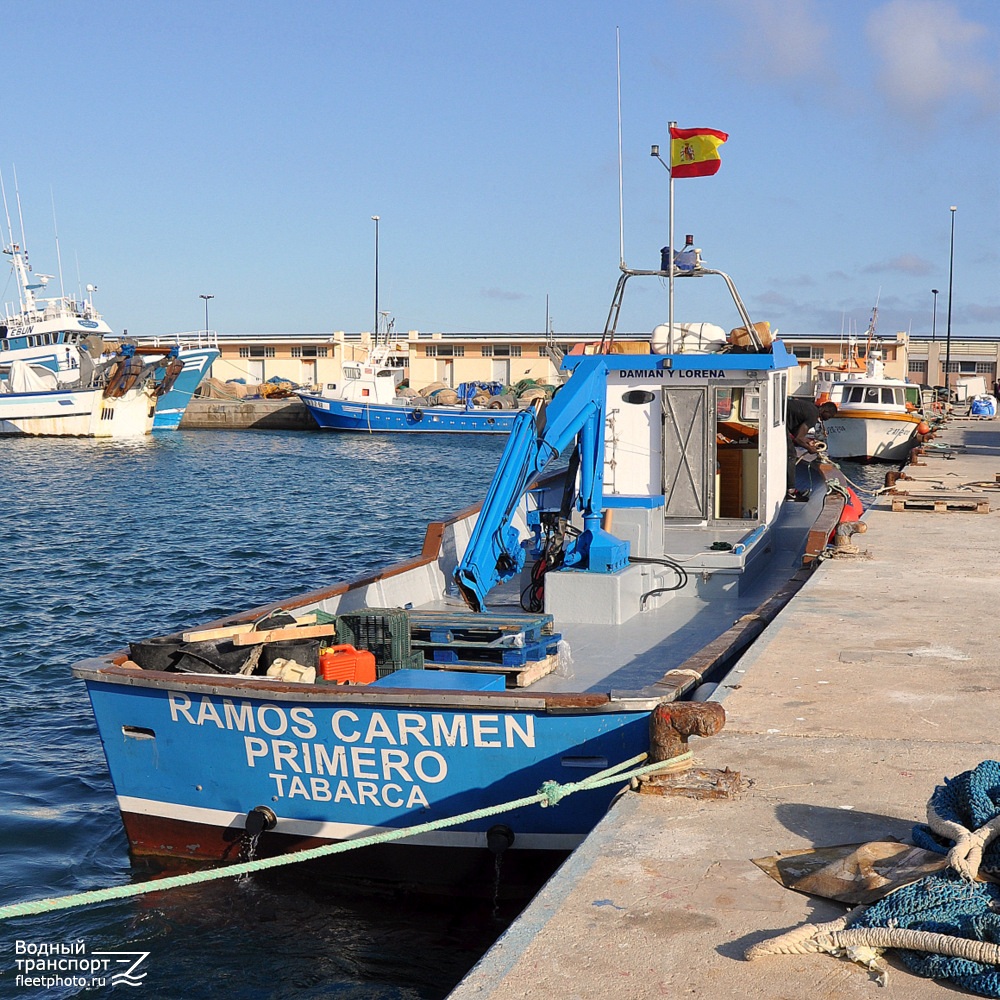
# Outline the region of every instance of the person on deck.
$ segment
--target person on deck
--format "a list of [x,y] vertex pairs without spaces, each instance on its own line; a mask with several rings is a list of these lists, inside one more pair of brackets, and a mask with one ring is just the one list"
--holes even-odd
[[805,502],[809,497],[809,492],[796,489],[796,465],[798,458],[796,449],[800,447],[813,454],[817,454],[822,450],[820,446],[809,434],[813,427],[837,413],[837,405],[831,402],[825,402],[818,407],[812,399],[805,397],[789,396],[786,407],[786,422],[788,457],[787,462],[786,484],[787,488],[786,499],[798,502]]

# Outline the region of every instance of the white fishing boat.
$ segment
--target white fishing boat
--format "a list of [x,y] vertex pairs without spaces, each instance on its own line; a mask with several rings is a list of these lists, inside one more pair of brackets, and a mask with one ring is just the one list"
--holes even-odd
[[20,293],[17,306],[5,305],[0,330],[0,435],[75,436],[110,438],[143,436],[152,432],[157,398],[156,364],[145,365],[127,343],[112,355],[105,354],[105,338],[112,336],[110,328],[93,307],[92,300],[78,301],[66,296],[39,298],[34,293],[51,281],[51,275],[33,275],[23,246],[12,239],[3,252],[10,257]]
[[[649,339],[619,346],[616,327],[627,281],[645,275],[662,288],[667,271],[623,270],[601,343],[563,360],[570,377],[549,402],[518,411],[484,502],[429,527],[421,556],[344,584],[317,578],[315,591],[181,633],[144,640],[73,667],[88,689],[132,854],[214,862],[336,846],[323,864],[369,881],[488,893],[496,890],[497,855],[503,854],[504,884],[580,845],[624,781],[615,771],[651,753],[650,718],[666,708],[703,710],[718,723],[720,706],[674,705],[731,683],[738,658],[805,579],[843,515],[845,493],[827,492],[818,478],[806,503],[785,503],[785,402],[796,358],[751,321],[730,277],[698,261],[682,281],[723,278],[740,324],[730,338],[699,349],[669,341],[653,354]],[[583,788],[553,808],[537,808],[540,787],[598,777],[610,783]]]
[[153,387],[153,429],[175,429],[188,403],[219,352],[216,345],[177,336],[162,346],[137,346],[134,341],[116,335],[93,304],[94,284],[86,285],[86,296],[42,295],[55,276],[34,272],[22,237],[15,240],[3,191],[8,239],[2,251],[9,259],[19,300],[5,304],[0,321],[0,391],[10,397],[33,393],[58,391],[64,395],[32,398],[5,398],[0,406],[0,433],[116,437],[148,433],[142,411],[148,407],[145,387],[136,394],[111,397],[90,391],[106,389],[106,384],[90,385],[90,379],[109,373],[111,364],[126,349],[143,357],[148,370],[141,381],[156,383]]
[[919,387],[900,379],[886,376],[881,350],[869,349],[864,374],[849,374],[843,380],[829,384],[829,400],[838,407],[837,414],[824,420],[829,457],[840,460],[875,461],[898,463],[908,459],[913,448],[920,444],[920,436],[929,433],[930,429],[919,407]]
[[15,435],[63,437],[129,438],[145,436],[152,431],[156,400],[156,385],[150,374],[144,374],[141,361],[136,365],[124,354],[94,368],[92,378],[82,378],[73,384],[58,384],[50,370],[19,361],[0,367],[0,435]]

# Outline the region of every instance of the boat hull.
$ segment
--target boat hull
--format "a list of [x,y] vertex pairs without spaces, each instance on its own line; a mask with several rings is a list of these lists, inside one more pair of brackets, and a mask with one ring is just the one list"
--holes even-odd
[[883,413],[876,411],[847,411],[842,408],[835,417],[828,418],[825,422],[828,452],[831,458],[841,460],[901,462],[908,460],[911,451],[918,443],[917,434],[921,416],[907,413]]
[[196,348],[194,349],[182,349],[179,356],[184,362],[184,368],[170,389],[157,400],[153,426],[156,431],[178,429],[186,409],[198,386],[206,375],[213,362],[220,356],[220,352],[213,348]]
[[155,404],[150,392],[145,389],[131,391],[119,398],[106,398],[100,388],[74,390],[59,390],[0,394],[0,435],[119,438],[141,437],[150,433],[153,425]]
[[[456,690],[441,692],[287,684],[247,685],[232,677],[181,675],[119,669],[116,677],[85,677],[132,854],[200,861],[234,860],[243,847],[247,813],[261,805],[273,811],[278,824],[260,838],[258,853],[273,854],[362,837],[441,820],[535,795],[546,781],[573,782],[648,749],[649,706],[617,711],[601,698],[598,705],[552,709],[544,696],[461,689],[463,674],[452,675]],[[423,871],[430,883],[454,883],[456,871],[477,869],[489,855],[487,832],[499,823],[514,833],[510,851],[537,855],[543,865],[575,848],[605,812],[618,785],[570,795],[553,808],[528,805],[381,845],[381,852],[392,859],[389,876],[358,851],[338,855],[338,868],[392,881],[417,879],[427,856],[438,853],[463,860]]]
[[344,431],[433,433],[479,433],[508,434],[518,411],[443,405],[431,407],[422,407],[360,403],[300,393],[300,397],[321,429]]

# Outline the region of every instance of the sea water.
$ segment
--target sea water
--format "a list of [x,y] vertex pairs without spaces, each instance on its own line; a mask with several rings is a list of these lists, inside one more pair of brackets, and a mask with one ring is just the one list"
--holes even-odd
[[[505,443],[499,436],[418,436],[252,431],[177,431],[130,442],[0,438],[4,538],[0,553],[0,665],[3,681],[0,756],[0,905],[145,880],[150,873],[132,865],[84,684],[71,676],[70,665],[85,657],[351,578],[419,553],[427,522],[452,514],[482,497]],[[438,998],[447,994],[517,914],[489,904],[364,894],[298,874],[292,866],[237,881],[230,879],[0,923],[0,996],[54,998],[105,995],[76,983],[26,987],[15,979],[42,947],[147,955],[135,970],[140,998]],[[77,974],[57,965],[36,975],[67,980]]]

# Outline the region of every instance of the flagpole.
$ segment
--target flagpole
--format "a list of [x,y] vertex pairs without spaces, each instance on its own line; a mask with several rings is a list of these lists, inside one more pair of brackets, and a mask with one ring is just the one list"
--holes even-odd
[[[675,353],[674,336],[674,186],[672,144],[668,161],[671,165],[670,169],[668,207],[668,353]],[[667,124],[670,131],[676,127],[676,121],[672,121]],[[672,132],[668,133],[672,136]]]

